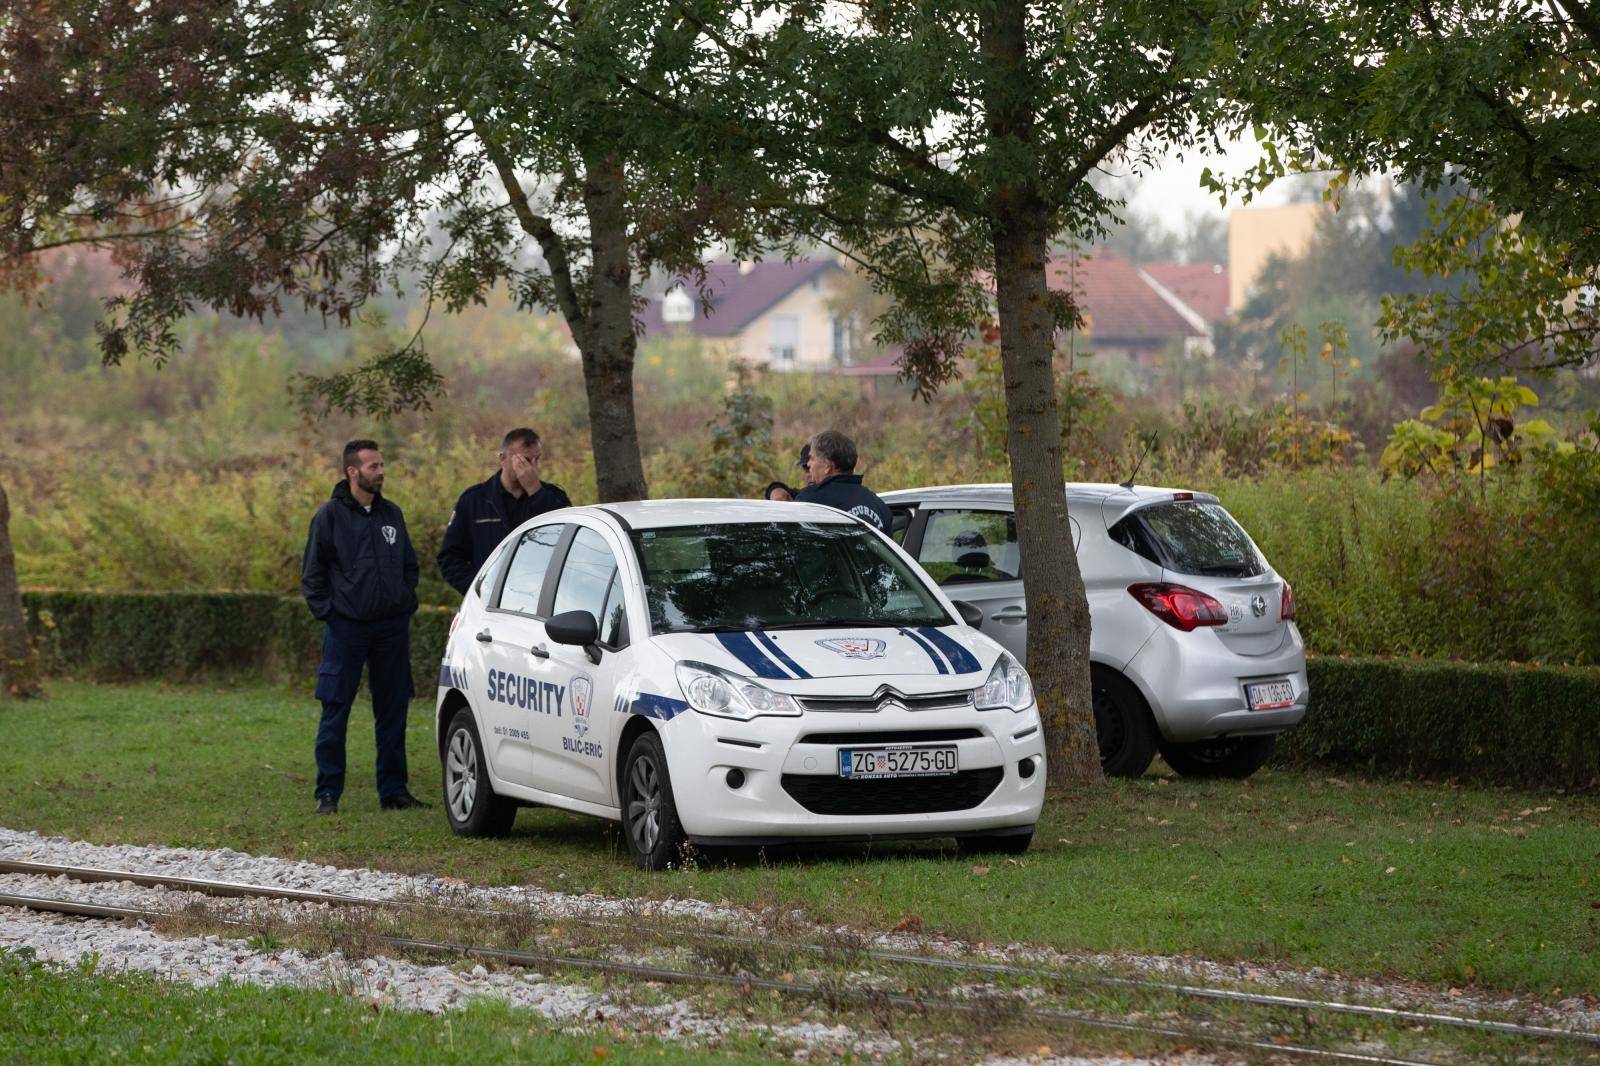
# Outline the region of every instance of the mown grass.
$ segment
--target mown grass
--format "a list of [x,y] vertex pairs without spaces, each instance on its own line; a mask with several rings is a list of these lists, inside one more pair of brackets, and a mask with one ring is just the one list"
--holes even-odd
[[[58,683],[47,702],[0,707],[7,742],[0,750],[0,825],[96,841],[232,848],[335,863],[609,894],[679,896],[801,909],[818,919],[881,931],[914,915],[922,927],[985,941],[1025,941],[1068,949],[1168,953],[1325,966],[1345,972],[1558,995],[1600,992],[1600,802],[1595,797],[1457,788],[1444,784],[1342,780],[1315,773],[1263,772],[1249,782],[1198,782],[1155,776],[1052,799],[1030,853],[1021,860],[963,859],[938,842],[846,848],[788,848],[655,876],[635,871],[607,823],[549,810],[524,810],[507,840],[463,840],[450,836],[441,811],[380,812],[372,786],[371,732],[359,707],[351,729],[349,784],[337,818],[313,815],[311,749],[318,708],[308,696],[262,685],[224,689]],[[437,801],[439,776],[425,704],[416,703],[410,737],[413,792]]]
[[743,1054],[724,1055],[657,1042],[620,1038],[603,1028],[578,1038],[543,1027],[526,1012],[491,1003],[473,1004],[442,1017],[390,1010],[374,1011],[364,1001],[312,991],[225,985],[200,990],[141,974],[98,976],[88,967],[64,971],[47,968],[17,953],[0,952],[0,1000],[8,1005],[0,1015],[0,1061],[22,1063],[230,1063],[333,1062],[390,1066],[402,1063],[569,1062],[674,1063],[717,1061],[767,1062],[751,1045]]

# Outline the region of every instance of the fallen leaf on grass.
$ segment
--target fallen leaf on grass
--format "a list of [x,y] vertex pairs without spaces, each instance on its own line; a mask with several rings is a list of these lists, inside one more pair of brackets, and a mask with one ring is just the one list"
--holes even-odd
[[914,912],[909,912],[890,930],[897,933],[914,932],[920,932],[923,926],[923,919]]
[[991,867],[984,865],[976,865],[971,868],[974,876],[982,876],[987,874],[991,871]]

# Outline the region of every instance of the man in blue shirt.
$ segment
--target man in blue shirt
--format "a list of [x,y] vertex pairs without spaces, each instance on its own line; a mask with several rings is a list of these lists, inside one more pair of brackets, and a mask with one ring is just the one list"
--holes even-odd
[[486,481],[472,486],[461,494],[449,521],[436,559],[446,582],[464,595],[486,559],[506,536],[528,519],[572,504],[561,487],[543,481],[540,472],[543,451],[539,435],[530,428],[518,428],[507,433],[498,454],[499,470]]
[[824,504],[853,515],[886,534],[891,533],[893,520],[890,509],[881,498],[864,487],[862,475],[854,473],[857,460],[857,450],[853,440],[837,430],[827,430],[816,434],[808,440],[809,455],[806,460],[807,486],[794,495],[795,501]]

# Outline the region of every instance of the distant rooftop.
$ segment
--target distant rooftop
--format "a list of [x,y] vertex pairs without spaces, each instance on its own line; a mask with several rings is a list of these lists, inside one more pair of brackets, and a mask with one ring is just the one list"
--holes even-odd
[[640,320],[645,335],[661,335],[674,326],[685,327],[697,337],[722,338],[734,336],[801,286],[843,269],[835,261],[802,259],[793,261],[719,262],[707,264],[706,270],[710,307],[708,312],[702,310],[692,279],[678,279],[668,288],[684,291],[693,303],[693,316],[688,322],[669,323],[663,315],[664,299],[658,296],[649,300]]

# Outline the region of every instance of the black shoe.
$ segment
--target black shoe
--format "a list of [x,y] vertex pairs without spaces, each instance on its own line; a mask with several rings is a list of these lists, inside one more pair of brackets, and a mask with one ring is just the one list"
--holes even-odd
[[318,804],[316,810],[317,815],[333,815],[338,813],[338,803],[337,798],[330,796],[318,797]]
[[406,792],[394,797],[387,798],[380,800],[380,807],[384,810],[431,809],[433,805],[420,800]]

